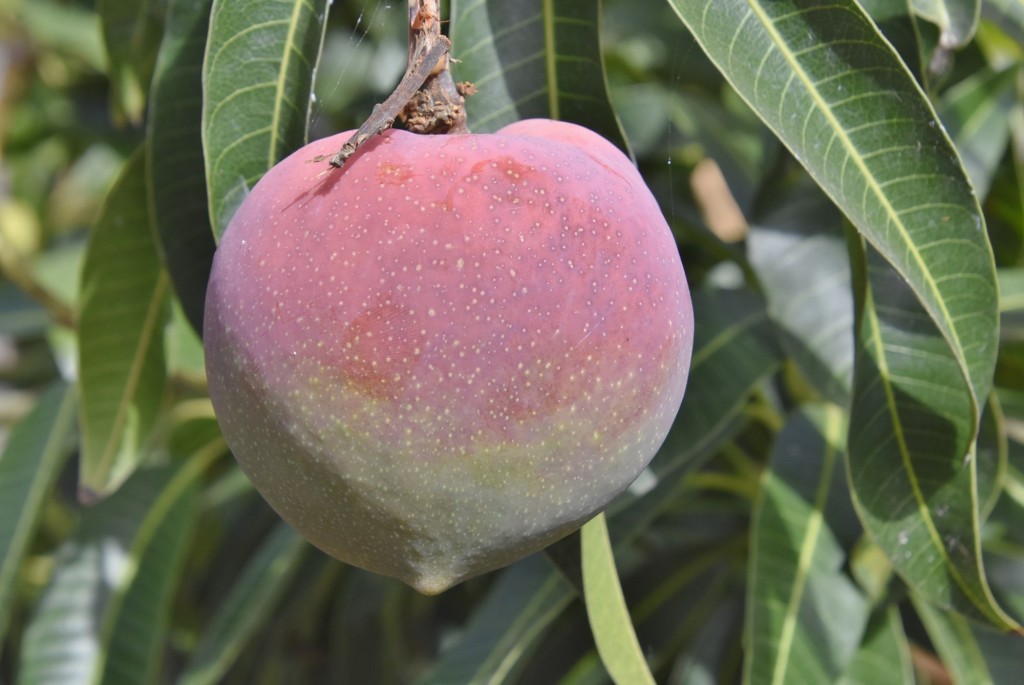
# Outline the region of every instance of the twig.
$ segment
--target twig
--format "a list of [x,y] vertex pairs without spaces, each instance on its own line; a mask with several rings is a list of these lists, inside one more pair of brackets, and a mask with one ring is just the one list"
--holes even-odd
[[[328,162],[338,169],[368,140],[391,127],[396,118],[401,118],[410,130],[420,133],[466,133],[463,93],[475,92],[470,84],[455,85],[448,68],[451,45],[449,39],[440,33],[440,20],[437,0],[409,0],[410,32],[410,47],[407,70],[393,93],[382,103],[377,104],[369,117]],[[328,158],[326,154],[312,158],[311,162],[321,162]]]

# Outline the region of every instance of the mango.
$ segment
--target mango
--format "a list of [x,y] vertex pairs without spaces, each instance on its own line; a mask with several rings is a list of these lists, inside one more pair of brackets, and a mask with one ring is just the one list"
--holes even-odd
[[204,333],[209,390],[225,438],[244,472],[275,510],[314,545],[346,563],[398,578],[428,595],[536,552],[579,527],[630,485],[661,446],[683,398],[692,347],[693,317],[688,286],[675,241],[652,195],[627,157],[601,137],[572,123],[528,119],[491,134],[425,136],[392,129],[370,140],[339,170],[310,160],[336,151],[352,132],[313,142],[276,165],[255,185],[232,219],[216,252],[206,302]]

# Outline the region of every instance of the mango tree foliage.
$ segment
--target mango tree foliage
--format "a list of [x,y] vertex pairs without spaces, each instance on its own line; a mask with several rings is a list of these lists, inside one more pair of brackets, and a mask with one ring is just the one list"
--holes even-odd
[[333,561],[292,532],[256,493],[227,450],[208,399],[200,334],[210,262],[224,228],[248,190],[278,161],[310,140],[357,127],[392,90],[405,66],[408,33],[406,3],[218,0],[24,0],[0,4],[0,536],[0,681],[16,683],[541,683],[672,682],[815,683],[1016,682],[1024,668],[1024,187],[1024,11],[1016,0],[715,0],[451,0],[443,5],[456,79],[476,87],[467,104],[470,130],[483,133],[532,116],[572,121],[596,131],[631,155],[671,226],[694,295],[695,343],[686,397],[667,439],[648,469],[599,518],[545,551],[427,599],[394,581]]

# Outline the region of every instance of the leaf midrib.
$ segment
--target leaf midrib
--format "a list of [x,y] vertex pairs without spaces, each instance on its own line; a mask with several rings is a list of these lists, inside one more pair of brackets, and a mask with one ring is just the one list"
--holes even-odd
[[278,73],[271,126],[271,138],[268,150],[267,168],[269,169],[275,165],[278,160],[278,147],[280,143],[279,127],[282,116],[282,111],[288,99],[283,96],[295,42],[295,37],[299,29],[300,20],[305,4],[305,0],[297,0],[293,5],[293,10],[289,18],[289,26],[281,63]]
[[[121,433],[128,414],[128,409],[131,404],[130,398],[135,395],[141,376],[145,358],[154,337],[158,315],[162,308],[169,280],[166,270],[161,268],[152,296],[148,304],[139,340],[132,358],[128,374],[112,425],[100,457],[85,482],[99,492],[106,483],[90,482],[93,478],[99,477],[104,479],[108,476],[112,467],[111,463],[120,447],[122,440]],[[90,422],[85,422],[87,428]]]
[[771,683],[786,683],[786,675],[796,631],[798,614],[814,554],[818,547],[817,543],[824,525],[824,513],[837,456],[835,445],[838,441],[841,423],[837,410],[827,411],[824,434],[825,444],[825,452],[822,459],[822,471],[815,496],[814,507],[809,518],[792,584],[792,591],[786,609],[778,649],[779,657],[776,661]]
[[[932,295],[941,315],[938,321],[940,329],[952,348],[961,372],[968,381],[974,417],[978,413],[978,401],[964,353],[964,348],[942,295],[916,245],[911,239],[906,227],[872,172],[866,165],[861,155],[807,73],[785,43],[771,19],[764,10],[760,1],[751,0],[749,4],[780,53],[803,84],[815,106],[826,120],[861,174],[870,190],[899,234],[908,253],[921,272],[921,276]],[[921,299],[928,309],[928,303]]]
[[550,118],[556,120],[560,119],[558,96],[557,60],[555,35],[555,17],[553,4],[555,0],[543,0],[543,11],[546,71],[548,86],[548,99]]
[[879,369],[878,377],[886,397],[886,406],[892,422],[893,432],[900,454],[903,469],[907,476],[921,519],[928,531],[934,549],[938,552],[955,583],[973,603],[984,611],[988,604],[977,597],[947,553],[933,519],[925,497],[921,488],[906,440],[893,387],[890,381],[891,374],[884,344],[875,311],[874,294],[869,285],[866,291],[864,307],[866,324],[870,327],[870,344],[875,348],[875,360]]

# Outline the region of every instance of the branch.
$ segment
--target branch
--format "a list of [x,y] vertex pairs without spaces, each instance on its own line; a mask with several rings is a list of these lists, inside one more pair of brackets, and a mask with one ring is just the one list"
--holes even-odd
[[[440,33],[440,20],[437,0],[409,0],[410,26],[410,46],[407,69],[396,89],[384,102],[376,105],[369,117],[328,162],[338,169],[368,140],[391,127],[399,117],[409,130],[419,133],[466,133],[463,93],[475,92],[469,84],[455,85],[449,70],[450,40]],[[310,161],[323,162],[328,155],[320,155]]]

